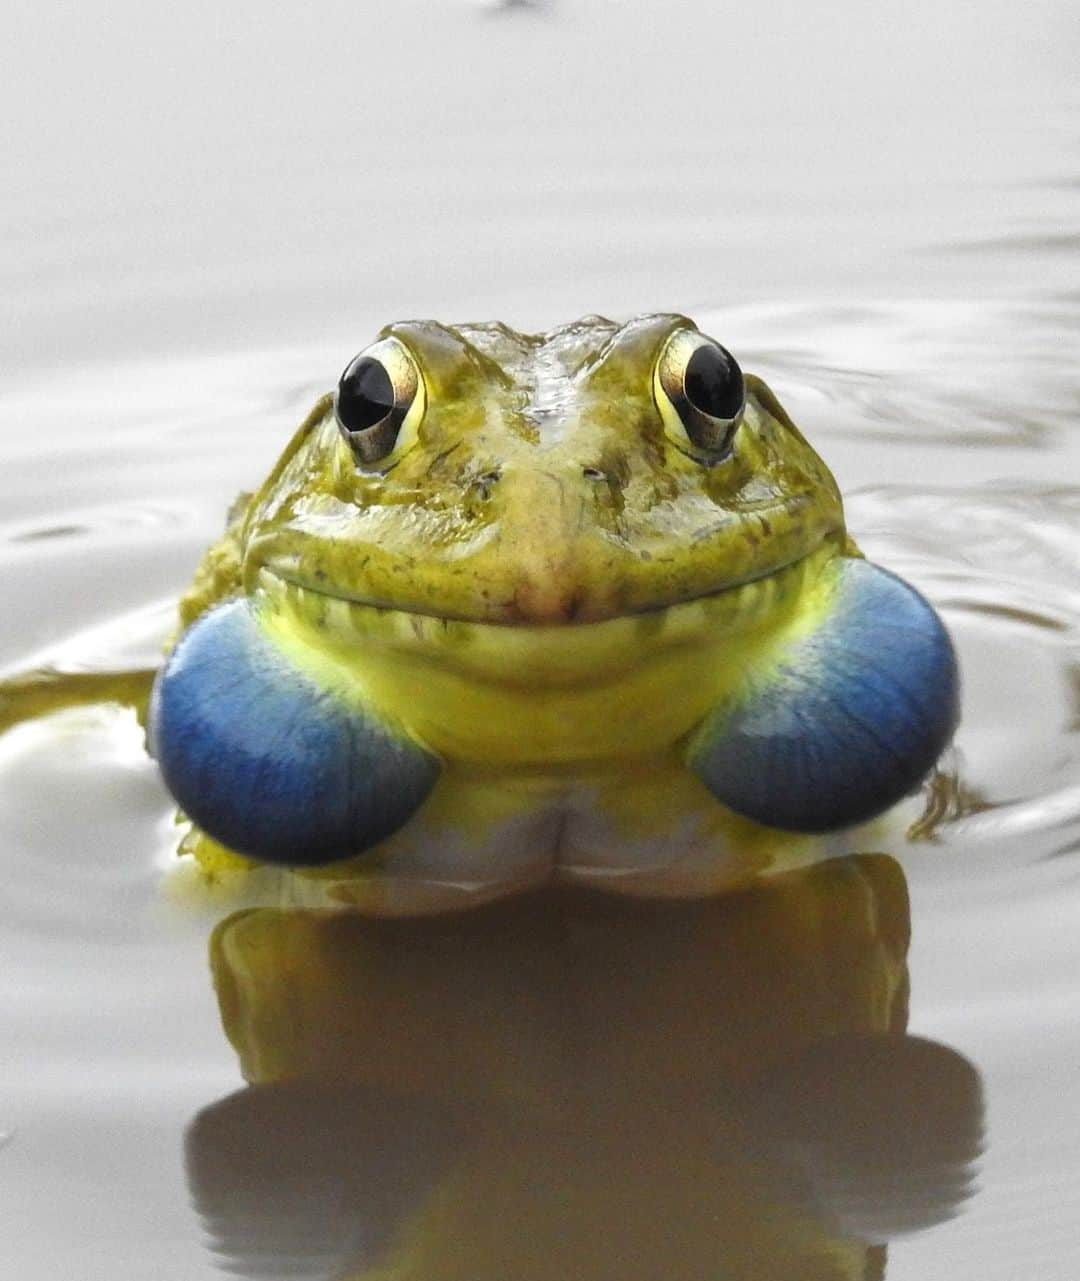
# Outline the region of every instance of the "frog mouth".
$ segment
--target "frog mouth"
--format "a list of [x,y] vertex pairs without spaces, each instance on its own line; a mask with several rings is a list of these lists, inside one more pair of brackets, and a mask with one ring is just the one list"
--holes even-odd
[[549,635],[564,630],[580,635],[586,628],[638,621],[645,630],[657,627],[657,619],[674,611],[698,611],[711,616],[728,616],[733,624],[754,625],[760,616],[775,613],[811,569],[842,553],[842,536],[829,532],[810,548],[755,566],[753,570],[717,585],[680,585],[677,581],[650,599],[638,599],[621,608],[617,597],[605,598],[570,577],[545,581],[538,575],[527,575],[507,583],[502,591],[480,591],[482,608],[473,611],[436,600],[400,599],[388,593],[351,591],[306,573],[292,560],[274,557],[261,560],[245,574],[249,595],[265,595],[271,602],[282,602],[311,616],[370,611],[411,620],[410,629],[493,628],[500,631],[542,630]]
[[197,825],[230,848],[270,861],[307,865],[335,861],[376,845],[408,822],[424,803],[447,761],[459,772],[560,770],[677,753],[708,792],[732,811],[761,824],[801,832],[833,831],[879,814],[919,783],[948,739],[959,711],[956,660],[942,622],[916,590],[868,562],[825,548],[765,578],[651,614],[611,619],[588,627],[518,628],[459,622],[353,602],[305,589],[263,570],[253,593],[212,608],[184,634],[156,680],[150,713],[150,740],[171,791]]
[[727,598],[756,582],[777,577],[826,547],[832,554],[845,552],[846,536],[840,504],[800,492],[747,498],[731,508],[719,509],[710,500],[688,508],[658,504],[646,525],[599,527],[584,509],[550,509],[543,501],[485,524],[463,526],[457,513],[420,513],[412,524],[399,513],[390,520],[379,506],[296,513],[285,521],[254,524],[245,536],[242,589],[251,596],[266,573],[308,592],[362,606],[463,623],[558,629],[652,615],[699,600]]
[[249,599],[266,628],[285,649],[350,667],[378,653],[446,669],[491,684],[559,687],[616,681],[627,671],[684,654],[689,662],[694,653],[737,643],[739,652],[744,644],[787,629],[809,613],[808,604],[821,571],[838,553],[830,542],[784,566],[717,591],[631,613],[581,622],[542,625],[460,618],[335,593],[322,584],[312,586],[269,564],[261,565],[249,586]]

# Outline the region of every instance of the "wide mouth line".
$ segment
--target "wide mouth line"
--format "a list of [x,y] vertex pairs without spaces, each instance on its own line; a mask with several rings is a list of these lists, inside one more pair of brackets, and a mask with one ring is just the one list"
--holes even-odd
[[597,626],[617,620],[646,617],[682,605],[713,599],[780,575],[801,565],[821,550],[824,540],[793,558],[708,591],[662,600],[653,605],[589,619],[572,618],[549,622],[529,622],[524,620],[462,614],[451,610],[422,609],[392,601],[352,595],[341,591],[328,590],[325,584],[316,584],[289,573],[270,563],[260,562],[256,578],[257,583],[263,575],[307,594],[353,606],[445,623],[455,623],[521,630],[548,631],[566,631]]

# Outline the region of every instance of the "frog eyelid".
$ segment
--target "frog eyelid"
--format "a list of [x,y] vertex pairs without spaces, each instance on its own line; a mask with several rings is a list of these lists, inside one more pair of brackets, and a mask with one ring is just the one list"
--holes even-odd
[[[719,343],[694,329],[679,329],[670,335],[658,354],[653,373],[653,392],[667,435],[683,453],[706,465],[714,465],[730,457],[732,441],[746,409],[746,391],[741,371],[734,359]],[[707,412],[700,402],[704,398],[702,389],[709,394],[731,402],[731,410],[721,415]],[[696,355],[699,363],[710,366],[704,378],[697,376],[688,392],[687,376]]]
[[[397,337],[387,337],[364,349],[349,363],[342,375],[334,395],[334,415],[339,428],[360,466],[369,466],[381,462],[402,445],[413,440],[426,408],[426,387],[418,364],[406,346]],[[388,406],[384,415],[372,421],[350,426],[349,419],[359,415],[362,420],[371,415],[381,403]],[[343,393],[347,401],[343,408]]]

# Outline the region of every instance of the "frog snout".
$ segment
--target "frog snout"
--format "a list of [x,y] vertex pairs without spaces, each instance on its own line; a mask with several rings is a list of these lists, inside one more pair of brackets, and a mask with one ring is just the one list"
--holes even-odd
[[601,468],[577,462],[542,468],[519,470],[506,466],[500,474],[497,498],[502,508],[501,541],[511,568],[513,615],[522,622],[540,624],[563,623],[593,617],[602,606],[598,597],[603,594],[593,574],[597,549],[596,505],[611,503],[608,479]]

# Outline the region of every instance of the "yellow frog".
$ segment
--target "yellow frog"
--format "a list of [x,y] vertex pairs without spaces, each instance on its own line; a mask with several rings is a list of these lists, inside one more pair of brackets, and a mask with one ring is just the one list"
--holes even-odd
[[[889,808],[928,773],[956,724],[958,683],[952,647],[936,613],[909,585],[863,560],[847,534],[835,480],[764,384],[683,315],[647,315],[621,325],[593,316],[538,336],[498,324],[394,323],[347,365],[336,391],[316,404],[259,490],[238,502],[223,539],[208,551],[180,608],[181,632],[152,688],[148,743],[196,836],[189,846],[211,877],[285,865],[293,885],[386,913],[443,909],[556,879],[645,894],[707,894],[747,880],[784,847],[776,832],[817,833],[850,827]],[[22,684],[41,704],[63,701],[63,688]]]

